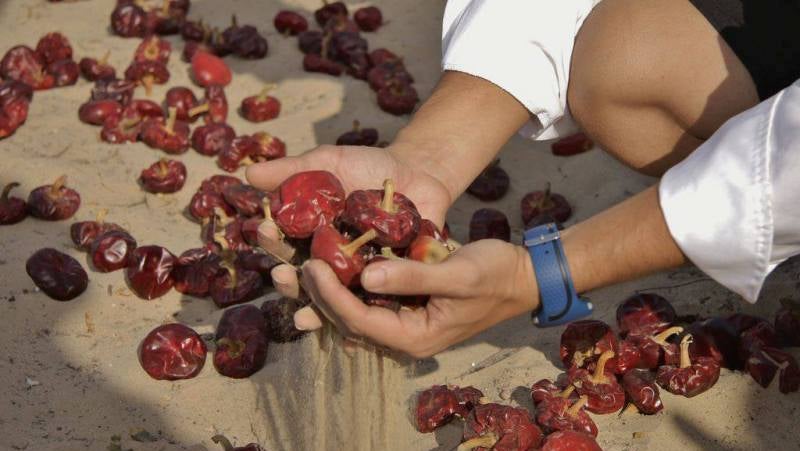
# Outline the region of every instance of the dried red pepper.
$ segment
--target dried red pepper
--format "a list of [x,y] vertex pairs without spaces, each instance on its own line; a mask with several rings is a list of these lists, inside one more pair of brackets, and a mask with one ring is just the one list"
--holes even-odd
[[152,92],[152,86],[155,84],[166,84],[169,80],[170,74],[165,64],[155,61],[149,61],[136,62],[132,63],[125,71],[125,79],[129,81],[133,81],[144,86],[146,94],[149,96]]
[[498,451],[529,450],[537,448],[541,445],[543,437],[542,431],[535,423],[526,409],[491,403],[476,405],[466,419],[463,437],[465,441],[461,446],[465,449],[490,449]]
[[581,368],[574,368],[569,371],[569,376],[572,383],[576,388],[579,395],[588,397],[586,409],[592,413],[605,414],[616,412],[624,406],[625,400],[625,393],[613,372],[606,368],[606,363],[615,356],[614,351],[609,350],[603,352],[598,359],[593,373]]
[[224,123],[214,123],[212,122],[195,128],[192,133],[191,139],[192,147],[199,153],[203,155],[214,156],[218,154],[233,141],[236,136],[234,129]]
[[469,241],[472,242],[484,239],[497,239],[509,242],[512,235],[508,219],[504,213],[496,209],[490,208],[482,208],[475,211],[471,218],[469,228]]
[[191,59],[192,76],[195,82],[202,87],[208,87],[213,85],[222,86],[228,85],[232,79],[232,73],[228,67],[222,59],[208,52],[201,50],[197,50]]
[[406,115],[412,113],[419,100],[419,95],[413,86],[409,84],[399,83],[393,83],[381,89],[377,93],[377,99],[380,109],[388,113],[395,115]]
[[46,72],[53,77],[54,82],[54,86],[59,87],[75,85],[80,75],[80,70],[78,64],[70,59],[68,60],[61,60],[51,63],[46,66]]
[[362,128],[359,121],[355,120],[353,123],[353,129],[339,136],[336,141],[336,145],[367,146],[375,146],[379,138],[378,131],[373,128]]
[[188,88],[179,86],[170,88],[165,95],[165,105],[167,109],[171,108],[175,108],[176,112],[176,119],[183,121],[190,121],[194,119],[189,115],[189,111],[197,105],[198,101],[194,93]]
[[252,305],[242,305],[225,310],[218,324],[215,336],[216,348],[213,359],[215,367],[220,374],[233,378],[243,378],[248,377],[262,368],[266,360],[268,345],[266,324],[260,310]]
[[244,269],[236,265],[235,260],[235,254],[225,252],[222,260],[219,264],[222,270],[213,280],[210,287],[210,294],[214,302],[218,307],[222,308],[251,301],[263,294],[263,281],[261,276],[258,272]]
[[551,434],[547,437],[541,450],[544,451],[603,451],[593,437],[576,431],[559,431]]
[[616,338],[610,327],[606,323],[596,320],[580,320],[568,324],[561,336],[560,347],[560,356],[565,368],[578,367],[585,367],[590,363],[596,361],[603,352],[615,349]]
[[598,433],[597,426],[584,409],[584,407],[588,401],[588,396],[584,395],[573,402],[570,398],[571,391],[574,391],[574,387],[570,385],[561,395],[548,398],[539,403],[536,407],[536,421],[543,429],[547,433],[565,430],[572,430],[580,432],[596,437]]
[[116,230],[121,231],[126,231],[122,227],[115,223],[105,222],[105,217],[108,210],[102,209],[97,213],[95,221],[81,221],[72,224],[70,228],[70,235],[73,242],[79,249],[88,250],[96,237],[110,231]]
[[276,118],[280,114],[281,104],[279,100],[268,94],[277,87],[275,84],[269,84],[263,88],[258,95],[251,96],[244,98],[241,104],[241,112],[243,117],[249,121],[254,122],[261,122],[270,120]]
[[131,260],[133,252],[137,245],[136,241],[131,235],[124,231],[120,230],[110,230],[96,237],[92,242],[89,251],[90,258],[95,269],[101,272],[110,272],[126,268]]
[[152,118],[148,119],[142,124],[141,137],[142,141],[152,148],[160,149],[171,154],[179,154],[187,151],[190,144],[190,127],[186,122],[177,120],[177,111],[173,106],[169,110],[169,115],[166,119],[158,118]]
[[67,219],[71,217],[80,207],[81,199],[78,192],[70,188],[66,187],[66,175],[62,175],[51,185],[46,185],[36,188],[30,192],[27,202],[29,213],[33,216],[40,219],[52,221]]
[[246,217],[259,216],[264,214],[264,200],[266,193],[250,185],[244,184],[226,186],[222,192],[224,198],[227,203],[235,208],[239,215]]
[[664,365],[658,369],[656,380],[660,386],[671,393],[689,398],[702,393],[709,389],[717,382],[720,372],[720,365],[713,358],[705,357],[690,358],[689,347],[692,341],[692,335],[688,334],[682,338],[680,346],[680,365]]
[[307,30],[308,28],[308,22],[304,17],[297,13],[292,11],[282,10],[277,13],[273,20],[273,24],[278,32],[285,35],[295,36]]
[[175,258],[173,254],[163,247],[155,245],[137,247],[132,254],[130,264],[126,270],[126,275],[130,289],[139,297],[146,300],[150,300],[163,296],[173,287],[174,283],[171,273],[175,263]]
[[43,248],[34,253],[26,262],[26,271],[38,288],[52,299],[60,301],[69,301],[83,293],[88,285],[88,275],[76,259],[53,248]]
[[622,384],[629,400],[641,413],[649,415],[657,413],[663,409],[663,404],[660,397],[660,392],[655,381],[655,375],[650,371],[646,369],[632,369],[624,374],[622,380]]
[[375,241],[378,245],[399,248],[407,247],[417,236],[419,229],[421,217],[413,202],[402,194],[395,191],[394,181],[387,179],[384,183],[384,190],[360,190],[354,191],[347,197],[344,211],[342,215],[342,221],[352,226],[363,233],[373,229],[377,234]]
[[146,191],[153,193],[173,193],[179,191],[184,185],[187,174],[186,166],[181,162],[176,160],[169,160],[163,158],[142,171],[139,180]]
[[472,195],[483,201],[495,201],[500,199],[508,192],[510,185],[510,179],[506,171],[499,166],[500,161],[498,158],[483,171],[475,179],[467,188],[467,192]]
[[46,63],[35,51],[26,46],[15,46],[8,50],[0,62],[0,77],[7,80],[15,80],[26,84],[35,90],[43,90],[52,88],[55,84],[55,80],[53,76],[45,72]]
[[378,233],[374,230],[369,230],[353,241],[349,241],[332,226],[326,225],[315,230],[311,246],[311,257],[322,260],[329,264],[344,286],[356,286],[360,284],[359,276],[366,265],[362,247],[370,241],[377,238]]
[[569,203],[562,195],[551,192],[549,183],[544,191],[534,191],[527,194],[521,199],[521,211],[523,224],[528,225],[538,217],[546,215],[552,218],[559,223],[563,223],[571,217],[572,209]]
[[178,257],[172,271],[172,276],[174,280],[174,286],[177,291],[181,293],[199,297],[203,297],[208,296],[212,282],[221,271],[220,263],[221,259],[218,254],[214,253],[207,247],[201,247],[187,250]]
[[616,314],[617,323],[622,337],[629,333],[648,335],[655,335],[669,327],[675,322],[676,314],[674,307],[664,298],[656,294],[648,293],[639,293],[627,299],[617,307]]
[[116,71],[114,67],[107,62],[111,52],[107,52],[102,58],[98,59],[87,57],[82,58],[79,62],[79,68],[81,73],[88,81],[107,80],[112,80],[116,79]]
[[282,140],[265,132],[255,132],[250,138],[257,144],[254,148],[251,157],[255,162],[270,161],[276,159],[286,157],[286,145]]
[[570,156],[580,154],[592,149],[593,143],[591,139],[583,132],[579,132],[560,139],[555,142],[551,145],[551,148],[553,155],[562,156]]
[[294,238],[308,238],[320,227],[334,222],[344,210],[345,202],[345,194],[343,186],[336,176],[326,171],[309,171],[292,175],[281,184],[273,195],[271,202],[271,213],[276,223],[287,236]]
[[148,333],[139,346],[139,362],[146,373],[156,380],[176,380],[193,378],[199,374],[203,367],[206,359],[207,348],[201,337],[193,329],[181,324],[173,323],[159,326]]
[[167,41],[155,35],[151,35],[143,39],[135,51],[133,61],[136,63],[157,62],[163,65],[168,63],[171,52],[171,44]]
[[41,37],[38,41],[35,52],[41,57],[45,64],[49,64],[61,60],[71,60],[73,56],[73,51],[68,39],[63,34],[56,32],[50,32]]
[[16,197],[10,197],[9,194],[14,188],[20,185],[16,182],[12,182],[5,186],[0,197],[0,225],[10,225],[18,223],[27,217],[27,204],[23,199]]
[[78,114],[81,121],[91,125],[103,125],[107,119],[113,116],[119,116],[122,114],[123,108],[117,101],[109,99],[102,100],[90,100],[80,106]]
[[223,123],[227,120],[228,108],[227,99],[222,86],[218,85],[211,85],[206,87],[204,101],[188,111],[188,115],[192,118],[203,113],[204,122],[208,123]]

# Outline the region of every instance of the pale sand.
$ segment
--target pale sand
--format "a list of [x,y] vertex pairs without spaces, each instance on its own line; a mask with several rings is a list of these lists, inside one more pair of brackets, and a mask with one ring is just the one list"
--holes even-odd
[[[57,247],[85,261],[69,242],[68,221],[50,223],[29,219],[19,225],[0,228],[0,307],[4,324],[0,331],[0,366],[5,386],[0,395],[0,449],[73,450],[106,450],[114,434],[122,436],[122,449],[144,450],[217,449],[208,438],[221,431],[240,444],[258,440],[271,450],[349,449],[358,450],[450,450],[458,443],[460,425],[451,425],[434,434],[417,434],[408,420],[408,402],[415,391],[435,383],[474,384],[496,401],[504,390],[512,403],[531,407],[526,387],[540,378],[556,376],[560,370],[555,360],[560,329],[537,330],[524,318],[515,319],[431,359],[415,363],[359,349],[352,357],[342,351],[339,337],[329,329],[297,343],[272,346],[266,368],[246,381],[219,377],[209,362],[197,379],[173,383],[153,381],[140,368],[135,355],[138,342],[154,325],[175,319],[210,333],[221,314],[209,301],[185,298],[174,292],[154,302],[143,302],[126,291],[122,273],[92,273],[88,291],[74,302],[57,303],[38,293],[24,271],[26,257],[43,245]],[[191,152],[179,157],[190,169],[186,188],[174,196],[145,195],[134,181],[141,169],[163,155],[140,144],[116,147],[98,142],[99,129],[78,123],[76,109],[88,97],[89,84],[82,80],[77,86],[37,93],[26,125],[12,138],[0,142],[0,182],[20,181],[20,195],[65,173],[85,200],[75,220],[91,219],[100,208],[110,208],[108,219],[128,227],[141,244],[159,243],[176,252],[198,245],[198,226],[184,218],[181,211],[202,179],[218,171],[213,160]],[[335,139],[356,117],[388,139],[408,120],[380,112],[367,85],[346,77],[339,79],[302,73],[295,41],[277,35],[270,22],[276,11],[286,7],[311,13],[317,1],[195,0],[191,15],[223,26],[234,11],[244,23],[255,23],[270,39],[270,57],[256,62],[228,59],[237,74],[227,93],[233,107],[266,82],[276,82],[284,110],[280,118],[263,126],[246,123],[234,113],[230,121],[241,134],[264,129],[285,139],[292,154]],[[691,400],[664,395],[665,413],[654,417],[595,416],[601,431],[599,440],[605,449],[687,450],[702,449],[737,450],[800,449],[795,429],[800,423],[798,395],[782,396],[774,386],[764,391],[745,375],[724,371],[714,390]],[[625,169],[599,150],[568,159],[552,158],[546,144],[534,144],[515,137],[503,150],[502,165],[512,174],[512,191],[493,206],[507,211],[519,239],[518,201],[523,194],[549,182],[575,204],[575,220],[582,220],[655,182]],[[110,48],[112,64],[123,71],[138,41],[110,37],[106,31],[113,0],[86,0],[75,3],[49,4],[42,0],[7,0],[0,2],[0,50],[18,43],[33,45],[45,31],[60,30],[71,39],[77,56],[100,56]],[[612,321],[615,304],[637,289],[668,286],[658,291],[672,300],[682,313],[714,314],[741,311],[772,316],[780,297],[792,295],[796,287],[797,266],[787,265],[772,279],[759,305],[750,306],[690,268],[591,293],[599,319]],[[368,38],[373,49],[383,45],[404,55],[423,97],[429,94],[438,76],[440,18],[444,2],[416,0],[398,2],[378,1],[391,24]],[[456,238],[465,240],[468,217],[481,204],[466,197],[459,199],[449,218]],[[177,54],[171,59],[172,85],[190,85],[185,68]],[[129,438],[130,432],[142,428],[157,436],[156,443],[138,443]],[[497,363],[472,374],[464,374],[487,358]],[[153,99],[160,100],[166,88],[157,86]],[[26,376],[40,383],[28,390]]]

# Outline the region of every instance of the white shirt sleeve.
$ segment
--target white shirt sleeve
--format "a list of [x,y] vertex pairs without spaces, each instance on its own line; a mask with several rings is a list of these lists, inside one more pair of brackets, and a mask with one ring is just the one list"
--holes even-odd
[[511,94],[529,110],[534,118],[519,131],[523,136],[533,139],[551,139],[571,133],[577,129],[567,110],[567,87],[574,41],[583,22],[598,0],[449,0],[444,14],[442,38],[443,69],[462,72],[488,80]]
[[685,255],[705,273],[751,302],[755,302],[767,275],[784,260],[800,253],[800,203],[797,195],[800,189],[800,80],[793,85],[753,108],[731,119],[706,142],[687,158],[666,173],[660,184],[660,202],[670,232]]

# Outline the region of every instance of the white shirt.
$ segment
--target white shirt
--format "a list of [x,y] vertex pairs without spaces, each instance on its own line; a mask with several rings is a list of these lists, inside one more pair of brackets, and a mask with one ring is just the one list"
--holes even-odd
[[[710,139],[683,161],[668,171],[661,180],[659,190],[661,207],[671,234],[685,255],[702,271],[751,302],[756,301],[766,276],[781,262],[800,253],[800,205],[795,194],[800,192],[800,87],[800,81],[759,105],[731,119]],[[526,107],[535,118],[519,131],[530,139],[552,139],[575,130],[566,105],[568,78],[574,40],[583,22],[599,0],[448,0],[443,22],[443,69],[463,72],[483,78],[506,90]]]

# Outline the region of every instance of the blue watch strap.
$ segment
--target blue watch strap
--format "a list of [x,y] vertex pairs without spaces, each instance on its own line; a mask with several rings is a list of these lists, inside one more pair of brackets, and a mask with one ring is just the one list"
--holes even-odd
[[533,313],[534,323],[540,327],[549,327],[567,323],[589,315],[592,311],[593,307],[591,303],[579,297],[575,291],[556,224],[550,223],[527,230],[524,234],[524,244],[527,248],[531,257],[540,293],[540,309]]

